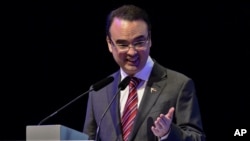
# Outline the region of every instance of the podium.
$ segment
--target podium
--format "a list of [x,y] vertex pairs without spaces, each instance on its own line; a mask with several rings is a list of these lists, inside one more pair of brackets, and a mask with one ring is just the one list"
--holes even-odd
[[64,140],[64,141],[68,140],[72,140],[91,141],[89,140],[88,139],[88,135],[78,131],[62,125],[29,125],[31,126],[26,126],[26,141],[30,141],[47,140],[55,140],[59,141]]

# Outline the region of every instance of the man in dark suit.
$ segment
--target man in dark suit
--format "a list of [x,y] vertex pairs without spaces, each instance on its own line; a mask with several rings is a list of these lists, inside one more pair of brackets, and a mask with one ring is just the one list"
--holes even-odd
[[[152,43],[151,40],[151,25],[146,12],[142,9],[133,5],[124,5],[114,10],[108,16],[106,30],[107,35],[106,38],[109,50],[112,54],[114,59],[120,67],[120,70],[112,74],[114,81],[102,89],[96,92],[91,92],[89,95],[86,117],[84,124],[84,133],[88,134],[91,140],[114,141],[155,141],[159,140],[174,141],[205,141],[205,134],[203,130],[200,111],[193,81],[188,77],[180,73],[162,66],[149,56]],[[130,120],[131,130],[124,129],[124,122],[123,115],[127,106],[126,102],[128,99],[130,89],[129,86],[122,90],[113,102],[104,117],[102,117],[105,110],[111,102],[113,97],[117,94],[119,84],[126,76],[139,78],[140,80],[136,88],[136,111],[135,118]],[[102,118],[102,120],[97,136],[97,129]]]

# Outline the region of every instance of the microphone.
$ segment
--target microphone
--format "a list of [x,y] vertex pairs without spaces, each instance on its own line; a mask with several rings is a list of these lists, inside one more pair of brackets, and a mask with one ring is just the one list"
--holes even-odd
[[101,117],[100,121],[97,128],[96,134],[95,141],[99,141],[99,137],[100,127],[102,121],[105,115],[109,109],[115,98],[116,98],[120,91],[125,89],[129,83],[131,79],[132,78],[128,76],[122,80],[118,86],[118,90],[117,92],[112,99],[108,106],[105,110]]
[[108,77],[103,79],[96,83],[92,85],[92,88],[85,92],[80,95],[69,102],[65,105],[60,108],[53,113],[46,117],[37,124],[40,125],[53,116],[63,109],[71,104],[83,96],[90,92],[94,90],[95,91],[97,91],[101,89],[112,82],[113,82],[114,78],[115,77],[110,76]]

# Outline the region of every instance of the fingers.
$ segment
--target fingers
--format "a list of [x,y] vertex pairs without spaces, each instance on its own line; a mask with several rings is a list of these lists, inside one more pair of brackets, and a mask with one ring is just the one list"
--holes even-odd
[[170,128],[170,127],[172,120],[175,108],[174,110],[174,107],[171,107],[166,115],[162,114],[160,114],[159,118],[158,116],[154,123],[154,126],[151,127],[152,132],[156,135],[156,136],[161,137],[167,134]]
[[165,127],[166,125],[164,124],[166,124],[164,120],[165,118],[163,114],[162,114],[155,120],[154,124],[155,125],[151,127],[152,132],[157,136],[161,136],[164,135],[165,129],[166,131]]
[[153,126],[152,125],[151,129],[153,133],[157,136],[158,136],[159,132],[159,130]]
[[160,113],[160,117],[157,118],[157,124],[160,130],[161,129],[166,129],[164,130],[168,129],[165,127],[167,127],[169,123],[167,119],[166,117],[165,119],[165,115],[161,114]]

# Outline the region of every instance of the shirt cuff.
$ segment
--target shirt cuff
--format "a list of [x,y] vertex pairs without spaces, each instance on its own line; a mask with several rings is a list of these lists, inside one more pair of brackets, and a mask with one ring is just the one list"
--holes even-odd
[[162,137],[158,137],[158,141],[163,141],[161,140],[167,139],[167,138],[169,135],[171,128],[170,128],[167,134]]

